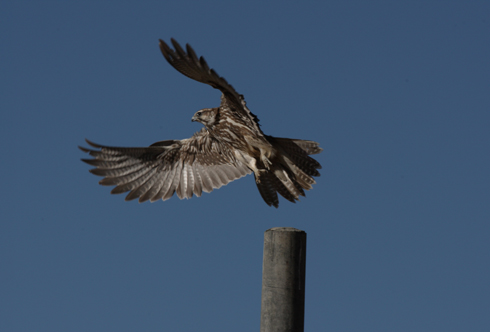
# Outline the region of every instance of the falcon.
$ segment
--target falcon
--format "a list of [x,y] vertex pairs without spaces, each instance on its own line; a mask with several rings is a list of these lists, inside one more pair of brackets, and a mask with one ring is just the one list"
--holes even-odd
[[265,135],[261,130],[258,119],[247,107],[244,98],[223,77],[219,76],[215,70],[210,68],[203,57],[198,57],[193,49],[187,44],[185,50],[172,38],[173,49],[161,40],[159,44],[162,54],[169,64],[182,74],[196,81],[207,84],[222,92],[220,107],[201,109],[194,114],[192,121],[199,122],[205,126],[190,138],[179,140],[166,140],[157,142],[147,147],[113,147],[101,145],[85,140],[93,149],[78,147],[94,159],[81,159],[86,163],[96,167],[89,172],[104,177],[98,184],[109,186],[115,186],[110,193],[115,194],[129,192],[125,199],[130,200],[138,198],[139,202],[165,200],[171,198],[175,192],[180,199],[188,199],[195,195],[200,197],[203,191],[209,192],[253,172],[258,190],[267,205],[279,207],[278,193],[286,199],[293,203],[316,183],[313,177],[319,176],[320,163],[309,156],[323,151],[316,141],[282,138]]

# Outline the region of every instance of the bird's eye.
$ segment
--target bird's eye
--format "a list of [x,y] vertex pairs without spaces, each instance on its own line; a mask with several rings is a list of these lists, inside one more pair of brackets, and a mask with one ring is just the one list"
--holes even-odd
[[196,112],[197,116],[201,116],[202,112],[197,112],[197,114]]

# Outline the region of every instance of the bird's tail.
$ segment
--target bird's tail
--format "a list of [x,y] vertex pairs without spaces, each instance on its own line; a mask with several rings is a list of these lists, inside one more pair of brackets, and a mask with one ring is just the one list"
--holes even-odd
[[320,176],[318,169],[322,169],[320,163],[308,155],[319,154],[322,150],[317,142],[305,140],[282,138],[267,136],[267,140],[271,143],[277,152],[276,156],[272,158],[272,164],[268,170],[260,174],[260,180],[257,184],[258,189],[265,202],[270,206],[278,207],[279,202],[277,193],[293,203],[298,200],[300,195],[305,196],[304,190],[309,190],[316,183],[313,177]]

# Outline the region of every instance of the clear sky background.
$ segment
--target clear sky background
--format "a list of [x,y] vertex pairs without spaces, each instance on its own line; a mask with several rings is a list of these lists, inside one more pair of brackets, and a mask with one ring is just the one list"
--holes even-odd
[[[2,153],[0,202],[0,331],[259,331],[263,234],[270,227],[292,226],[308,233],[305,331],[489,331],[490,325],[490,9],[489,1],[180,1],[137,2],[2,1],[0,5],[0,141]],[[124,202],[124,195],[109,195],[110,188],[97,185],[99,178],[87,172],[91,168],[79,160],[87,156],[76,148],[87,138],[104,145],[147,146],[159,140],[188,138],[203,126],[190,120],[197,109],[219,105],[220,92],[177,73],[164,59],[158,47],[158,38],[168,41],[172,36],[182,44],[188,43],[245,97],[251,110],[259,117],[265,134],[318,141],[325,151],[316,157],[323,166],[315,187],[295,205],[281,199],[279,209],[268,207],[261,198],[250,175],[200,198],[151,203]]]

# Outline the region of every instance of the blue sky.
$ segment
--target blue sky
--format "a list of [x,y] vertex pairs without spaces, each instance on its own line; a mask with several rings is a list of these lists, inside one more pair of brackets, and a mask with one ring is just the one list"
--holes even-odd
[[[0,228],[0,331],[250,331],[259,329],[263,234],[270,227],[292,226],[308,233],[305,331],[487,331],[490,325],[490,206],[490,3],[482,1],[377,1],[271,2],[180,1],[152,2],[40,2],[4,1],[0,4],[1,50],[0,81],[0,141],[2,152]],[[281,199],[279,209],[268,207],[261,199],[251,175],[198,198],[151,203],[125,202],[123,195],[109,195],[110,188],[99,186],[77,147],[87,138],[105,145],[146,146],[160,140],[188,138],[202,127],[190,119],[198,109],[218,106],[220,92],[184,77],[167,64],[158,49],[158,38],[168,41],[172,36],[182,44],[188,43],[243,95],[268,135],[317,140],[325,151],[316,157],[323,166],[315,187],[296,205]]]

